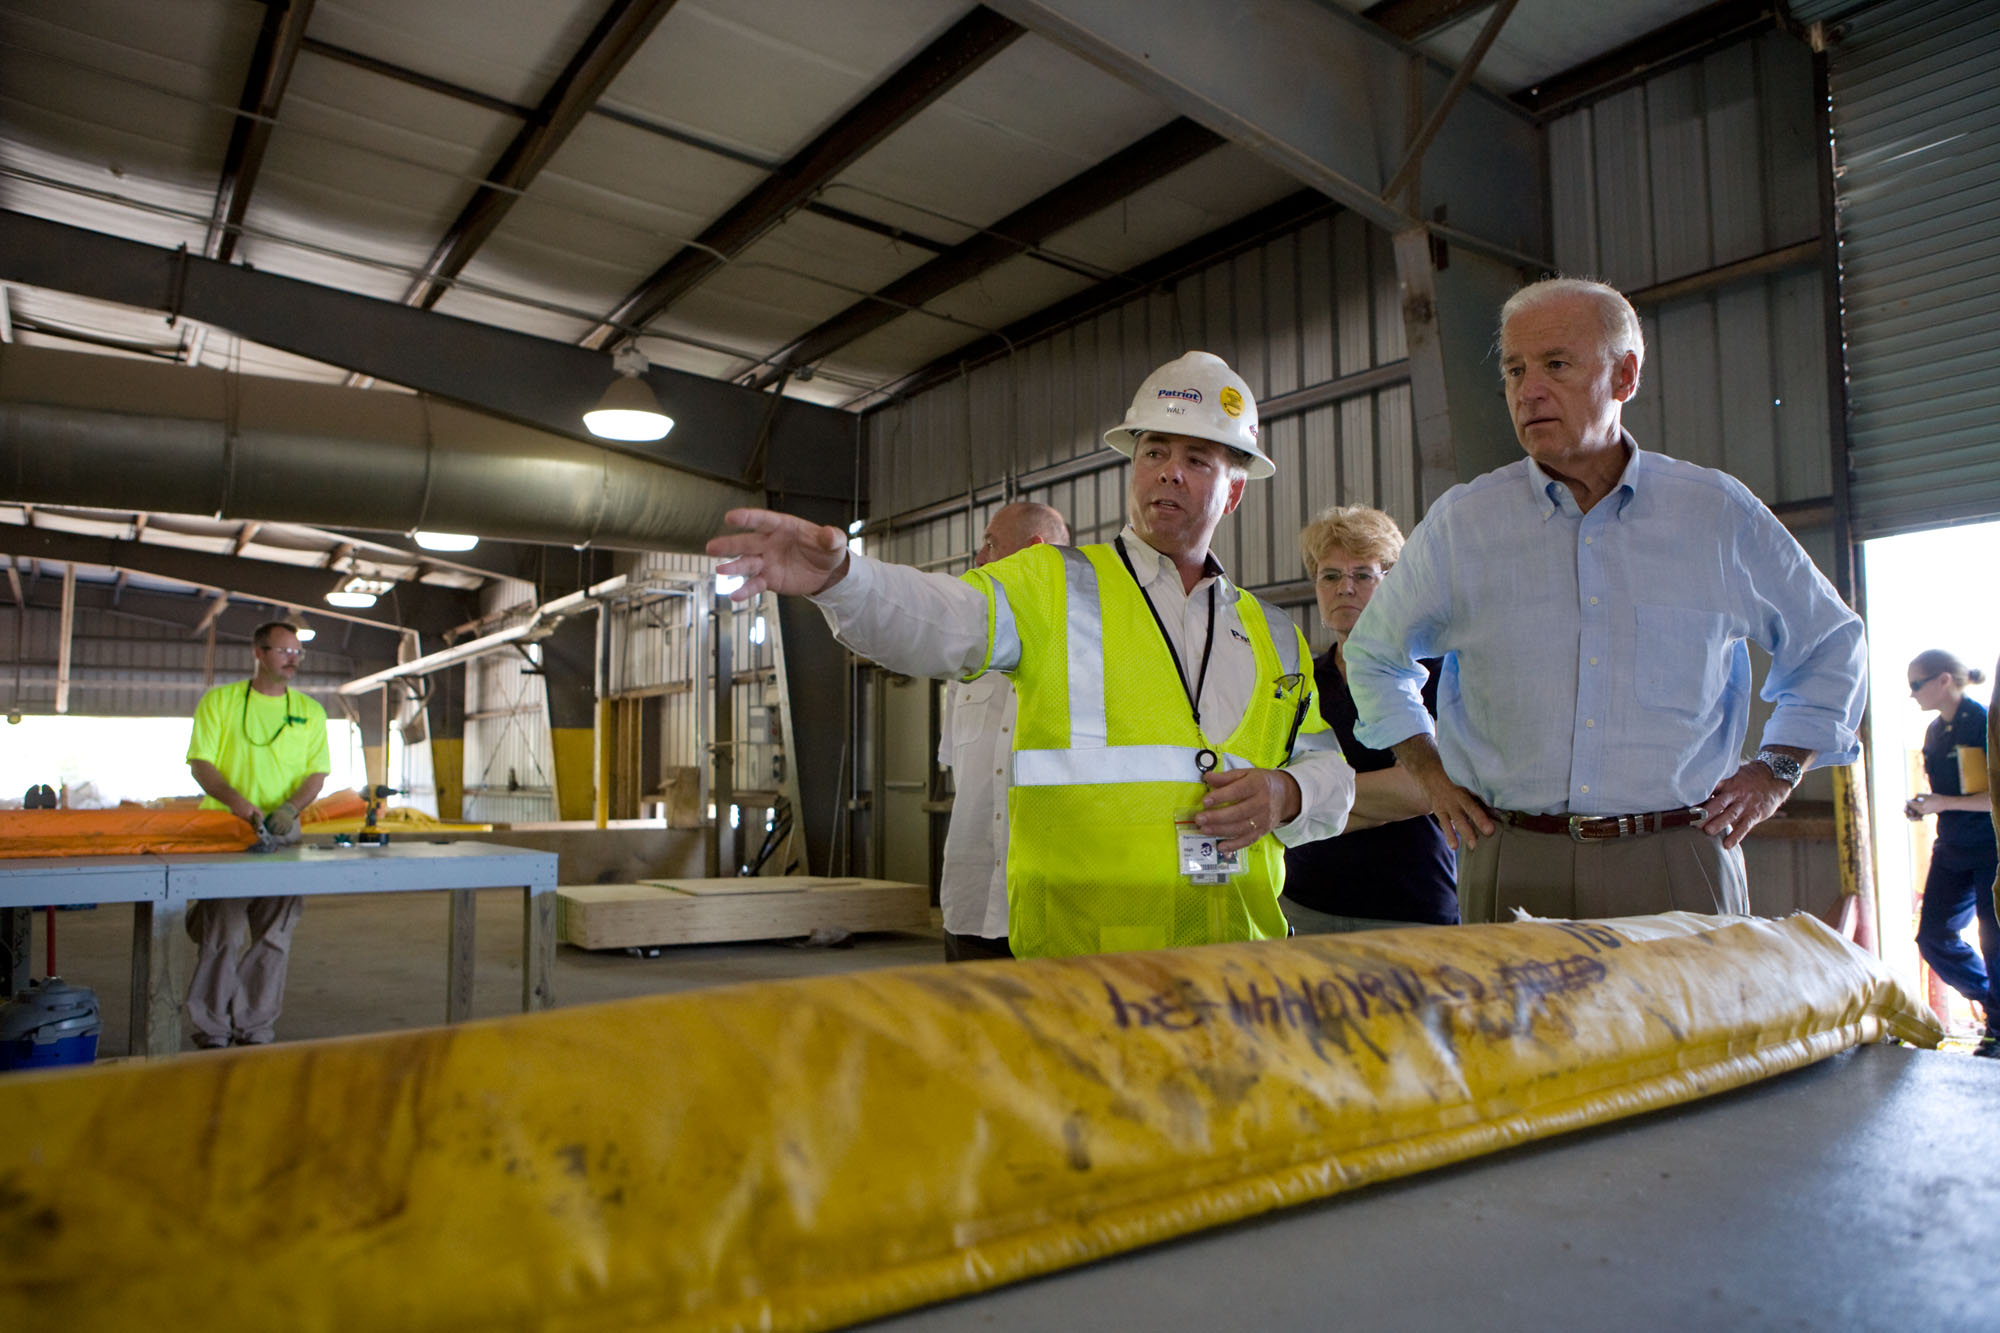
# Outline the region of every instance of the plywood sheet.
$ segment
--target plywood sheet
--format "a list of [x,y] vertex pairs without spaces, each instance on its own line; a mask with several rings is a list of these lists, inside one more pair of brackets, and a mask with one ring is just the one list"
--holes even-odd
[[710,880],[684,879],[625,884],[571,886],[559,889],[559,928],[562,941],[586,949],[782,938],[828,929],[855,931],[924,930],[932,923],[926,886],[884,880],[813,877],[773,877],[769,879]]

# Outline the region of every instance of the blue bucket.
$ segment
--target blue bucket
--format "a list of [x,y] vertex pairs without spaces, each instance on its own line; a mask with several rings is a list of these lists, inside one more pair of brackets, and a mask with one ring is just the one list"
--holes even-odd
[[95,993],[87,988],[69,985],[56,976],[32,983],[0,1010],[0,1071],[88,1064],[94,1061],[102,1027]]

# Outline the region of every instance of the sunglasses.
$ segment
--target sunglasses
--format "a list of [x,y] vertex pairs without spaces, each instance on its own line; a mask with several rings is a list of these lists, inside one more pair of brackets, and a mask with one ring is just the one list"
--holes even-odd
[[1913,696],[1920,692],[1922,688],[1936,679],[1938,675],[1945,674],[1941,672],[1910,682],[1910,691]]

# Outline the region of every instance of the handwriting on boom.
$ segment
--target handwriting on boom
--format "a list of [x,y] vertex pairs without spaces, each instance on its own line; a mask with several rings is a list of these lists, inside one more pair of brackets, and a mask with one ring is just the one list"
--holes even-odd
[[1107,980],[1104,984],[1113,1020],[1118,1027],[1183,1031],[1225,1022],[1243,1029],[1287,1029],[1304,1034],[1321,1056],[1329,1045],[1349,1054],[1360,1048],[1382,1059],[1383,1053],[1365,1025],[1382,1018],[1456,1021],[1489,1038],[1523,1033],[1550,1009],[1549,1000],[1590,987],[1605,979],[1608,970],[1594,954],[1621,942],[1614,937],[1584,941],[1593,949],[1549,961],[1529,960],[1501,964],[1485,977],[1449,964],[1420,969],[1396,964],[1336,968],[1318,977],[1302,974],[1289,979],[1269,974],[1262,980],[1224,981],[1220,996],[1183,977],[1161,992],[1128,996]]

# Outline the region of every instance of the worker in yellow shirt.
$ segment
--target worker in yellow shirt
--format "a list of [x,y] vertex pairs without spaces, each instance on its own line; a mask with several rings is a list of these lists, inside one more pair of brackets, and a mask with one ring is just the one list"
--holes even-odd
[[[205,794],[202,808],[227,809],[276,841],[296,840],[299,813],[317,797],[330,768],[326,715],[320,704],[291,687],[304,652],[294,629],[281,621],[259,625],[253,636],[254,673],[251,679],[209,689],[197,706],[187,758],[192,775]],[[282,1003],[292,933],[301,914],[304,899],[294,894],[196,901],[188,915],[188,929],[198,948],[186,1005],[194,1043],[203,1049],[272,1042]]]

